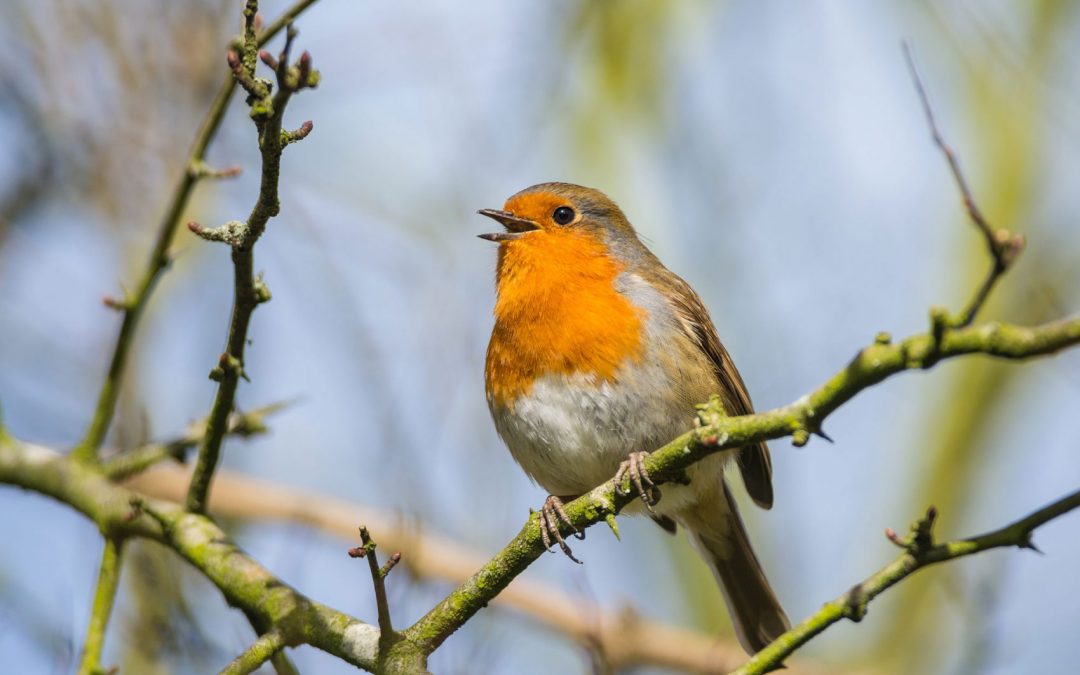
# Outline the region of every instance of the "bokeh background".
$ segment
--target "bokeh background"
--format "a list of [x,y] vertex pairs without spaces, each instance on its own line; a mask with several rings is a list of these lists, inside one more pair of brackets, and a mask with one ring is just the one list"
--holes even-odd
[[[474,237],[491,225],[474,213],[537,181],[562,180],[600,187],[619,202],[653,250],[702,294],[760,409],[788,403],[822,382],[882,329],[901,336],[926,329],[930,305],[962,306],[989,265],[929,132],[900,52],[902,38],[913,44],[940,120],[991,223],[1025,233],[1030,246],[988,304],[983,316],[1030,324],[1080,310],[1080,69],[1080,3],[1067,1],[847,2],[449,2],[369,3],[322,0],[300,20],[300,45],[312,51],[324,84],[293,99],[290,127],[312,118],[316,131],[285,154],[281,212],[255,250],[274,299],[256,312],[241,407],[294,400],[256,441],[227,441],[225,466],[408,515],[480,552],[498,551],[545,495],[519,471],[494,434],[483,399],[482,360],[492,319],[494,246]],[[0,8],[0,390],[5,425],[21,438],[63,448],[77,440],[88,421],[120,320],[100,302],[139,274],[194,131],[225,71],[223,46],[238,27],[239,1],[6,0]],[[1080,352],[1021,366],[974,358],[895,378],[857,397],[828,420],[835,445],[774,443],[776,507],[744,510],[765,567],[793,619],[806,615],[895,556],[882,528],[903,528],[931,502],[941,510],[940,534],[959,536],[998,526],[1076,487],[1080,478],[1075,416],[1080,408]],[[1074,666],[1080,612],[1078,520],[1067,516],[1037,533],[1044,555],[1000,551],[921,573],[875,602],[862,624],[838,624],[800,653],[836,668],[867,667],[881,673],[1061,673]],[[0,662],[9,673],[70,672],[85,629],[101,543],[95,528],[66,507],[9,487],[0,494]],[[215,387],[205,376],[222,349],[232,289],[227,250],[184,233],[140,331],[110,447],[172,437],[208,410]],[[104,661],[132,674],[215,671],[250,642],[250,627],[208,584],[154,544],[129,549]],[[526,573],[610,608],[631,607],[651,618],[719,633],[730,631],[719,594],[683,539],[672,540],[650,523],[626,520],[621,544],[599,529],[575,548],[585,566],[547,555]],[[516,614],[492,608],[482,613],[434,655],[431,668],[440,673],[588,673],[586,650]],[[347,544],[291,526],[230,523],[243,545],[284,579],[316,598],[371,621],[374,607],[364,570],[343,554]],[[242,164],[243,177],[199,186],[187,217],[211,226],[246,214],[255,196],[258,166],[253,127],[236,99],[209,156],[215,165]],[[447,585],[401,575],[391,579],[397,622],[413,621],[448,590]],[[294,656],[303,672],[348,672],[346,665],[303,647]]]

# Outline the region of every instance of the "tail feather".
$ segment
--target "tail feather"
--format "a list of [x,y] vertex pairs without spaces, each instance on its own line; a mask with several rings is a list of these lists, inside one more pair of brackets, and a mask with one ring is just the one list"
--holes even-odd
[[716,504],[708,504],[708,513],[699,508],[686,522],[692,540],[710,567],[721,589],[740,643],[750,654],[759,651],[790,628],[790,623],[771,587],[753,550],[728,486],[723,484],[723,505],[718,509]]

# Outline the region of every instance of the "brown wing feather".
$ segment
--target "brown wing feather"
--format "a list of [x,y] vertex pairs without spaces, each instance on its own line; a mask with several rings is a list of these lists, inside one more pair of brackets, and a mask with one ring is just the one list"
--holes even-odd
[[[665,268],[660,267],[663,271],[655,281],[668,290],[687,333],[707,356],[713,364],[721,389],[718,393],[727,413],[734,416],[752,413],[753,407],[748,391],[731,358],[719,339],[708,312],[698,295],[686,282]],[[770,455],[765,442],[741,448],[738,453],[737,461],[747,491],[756,504],[765,509],[771,508],[773,501]]]

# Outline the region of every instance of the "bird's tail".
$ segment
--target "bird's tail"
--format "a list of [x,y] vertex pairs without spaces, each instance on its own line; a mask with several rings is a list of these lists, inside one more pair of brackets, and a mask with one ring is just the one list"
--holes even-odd
[[726,484],[722,485],[723,496],[691,509],[683,518],[692,541],[710,567],[721,589],[740,644],[750,653],[757,652],[790,628],[790,622],[768,582],[751,545],[732,496]]

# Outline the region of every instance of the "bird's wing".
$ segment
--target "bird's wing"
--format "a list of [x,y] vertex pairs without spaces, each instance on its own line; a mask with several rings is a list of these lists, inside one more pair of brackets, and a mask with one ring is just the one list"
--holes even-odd
[[[707,310],[698,295],[684,280],[663,267],[662,278],[655,280],[670,292],[668,296],[672,301],[685,332],[707,356],[713,364],[721,389],[718,393],[728,415],[735,416],[752,413],[753,406],[747,389],[729,354],[720,341]],[[747,491],[756,504],[765,509],[770,509],[773,503],[772,472],[770,455],[766,443],[762,443],[742,447],[739,451],[737,461]]]

